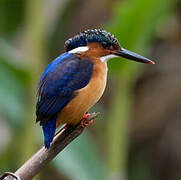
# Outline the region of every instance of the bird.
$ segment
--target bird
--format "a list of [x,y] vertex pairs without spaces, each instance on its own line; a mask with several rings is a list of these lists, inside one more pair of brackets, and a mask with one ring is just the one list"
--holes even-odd
[[115,36],[103,29],[89,29],[79,33],[66,41],[64,46],[66,51],[60,55],[47,66],[42,74],[38,83],[36,111],[36,122],[39,122],[42,127],[44,136],[44,145],[47,150],[50,146],[54,136],[57,127],[64,124],[70,126],[74,126],[81,122],[81,126],[87,126],[92,122],[91,119],[88,123],[84,123],[85,119],[90,115],[88,111],[100,98],[102,96],[106,86],[107,76],[107,61],[112,58],[121,57],[139,62],[151,64],[155,64],[153,61],[123,48]]

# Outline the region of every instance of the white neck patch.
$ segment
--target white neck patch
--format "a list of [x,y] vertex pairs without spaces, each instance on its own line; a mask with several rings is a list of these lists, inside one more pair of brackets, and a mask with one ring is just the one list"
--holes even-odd
[[119,56],[112,54],[108,54],[110,55],[102,56],[100,59],[101,61],[106,63],[109,59],[116,57],[117,57]]
[[80,47],[70,50],[69,53],[79,53],[83,52],[88,51],[89,48],[87,46],[83,46],[81,47]]

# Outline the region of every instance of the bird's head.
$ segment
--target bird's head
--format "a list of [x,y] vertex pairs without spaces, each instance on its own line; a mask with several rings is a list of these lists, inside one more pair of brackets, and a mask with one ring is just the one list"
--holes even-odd
[[65,47],[66,51],[73,53],[90,57],[98,58],[102,61],[106,63],[108,59],[115,57],[123,57],[132,60],[144,63],[153,64],[154,64],[154,62],[144,57],[132,52],[125,49],[121,47],[117,39],[112,35],[104,30],[96,29],[91,29],[93,30],[88,30],[84,31],[69,39],[65,42]]

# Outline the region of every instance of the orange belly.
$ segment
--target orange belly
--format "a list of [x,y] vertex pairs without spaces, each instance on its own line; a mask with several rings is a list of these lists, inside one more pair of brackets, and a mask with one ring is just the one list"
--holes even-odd
[[58,116],[56,126],[58,126],[61,124],[65,124],[76,125],[82,118],[85,113],[99,100],[103,93],[105,89],[107,77],[107,64],[100,61],[95,64],[94,65],[92,77],[87,86],[79,90],[77,90],[77,94],[76,97],[71,100],[61,111]]

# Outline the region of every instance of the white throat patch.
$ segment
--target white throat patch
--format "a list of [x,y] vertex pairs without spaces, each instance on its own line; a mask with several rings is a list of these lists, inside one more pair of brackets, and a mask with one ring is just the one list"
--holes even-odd
[[109,59],[116,57],[119,57],[113,54],[108,54],[110,55],[102,56],[100,59],[101,61],[106,63]]
[[83,52],[88,51],[89,48],[87,46],[83,46],[81,47],[80,47],[70,50],[69,53],[79,53]]

